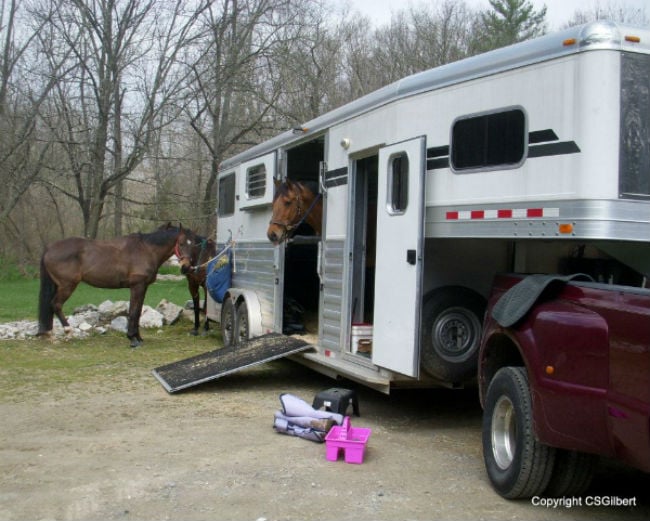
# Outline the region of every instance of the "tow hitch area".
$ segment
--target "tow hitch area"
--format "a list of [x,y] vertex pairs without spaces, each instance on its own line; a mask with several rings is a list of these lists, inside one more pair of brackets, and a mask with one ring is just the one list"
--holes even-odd
[[156,368],[151,372],[169,393],[175,392],[213,380],[240,370],[313,348],[313,346],[302,340],[277,333],[271,333],[228,348],[222,348]]

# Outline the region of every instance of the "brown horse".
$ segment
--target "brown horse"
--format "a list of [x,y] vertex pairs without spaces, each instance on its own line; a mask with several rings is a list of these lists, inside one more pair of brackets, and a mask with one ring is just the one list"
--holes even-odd
[[52,243],[47,246],[41,259],[41,280],[39,300],[39,335],[49,334],[53,327],[53,315],[56,315],[64,328],[70,328],[62,309],[63,305],[81,281],[99,288],[130,288],[130,302],[127,335],[131,342],[131,347],[138,347],[142,342],[139,330],[139,321],[147,288],[155,280],[159,268],[174,252],[177,244],[187,241],[187,232],[181,227],[173,227],[168,223],[149,234],[136,233],[110,240],[94,240],[76,237],[63,239]]
[[287,179],[283,184],[275,180],[276,190],[272,207],[272,215],[267,232],[267,236],[271,242],[277,245],[287,239],[304,222],[310,226],[317,235],[321,235],[322,227],[322,199],[320,194],[315,193],[303,183]]
[[[181,272],[186,275],[189,291],[192,298],[194,313],[194,327],[190,333],[195,336],[199,334],[200,316],[201,308],[205,313],[207,305],[206,270],[207,263],[216,256],[216,244],[214,240],[203,237],[199,235],[188,236],[188,240],[178,244],[179,246],[175,253],[179,259]],[[200,304],[200,288],[203,288],[204,296],[204,304],[202,309]],[[204,327],[205,334],[209,329],[209,321],[206,316]]]

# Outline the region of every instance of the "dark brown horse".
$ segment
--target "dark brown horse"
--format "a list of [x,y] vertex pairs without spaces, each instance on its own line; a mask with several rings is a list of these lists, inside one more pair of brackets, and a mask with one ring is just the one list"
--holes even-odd
[[49,334],[53,327],[53,316],[56,315],[64,328],[69,328],[69,324],[61,308],[81,281],[99,288],[130,288],[130,302],[127,335],[131,342],[131,347],[137,347],[143,342],[139,332],[139,321],[147,288],[155,280],[159,268],[173,253],[178,244],[187,241],[187,232],[181,227],[172,227],[169,223],[150,233],[136,233],[110,240],[94,240],[76,237],[59,240],[48,245],[41,259],[41,282],[39,300],[39,335]]
[[[200,316],[201,308],[206,313],[207,300],[206,277],[206,271],[207,263],[216,256],[216,244],[214,240],[203,237],[199,235],[188,236],[189,240],[179,244],[179,246],[175,253],[179,259],[181,272],[186,275],[189,291],[192,298],[194,313],[194,327],[191,332],[192,335],[198,335],[200,324]],[[203,308],[200,304],[200,288],[203,288],[204,295]],[[209,321],[206,316],[204,327],[204,332],[209,331]]]
[[317,235],[321,235],[322,227],[322,199],[320,194],[316,193],[303,183],[287,179],[284,183],[275,182],[276,186],[272,209],[272,215],[267,232],[267,236],[272,243],[279,244],[288,238],[303,222],[308,224]]

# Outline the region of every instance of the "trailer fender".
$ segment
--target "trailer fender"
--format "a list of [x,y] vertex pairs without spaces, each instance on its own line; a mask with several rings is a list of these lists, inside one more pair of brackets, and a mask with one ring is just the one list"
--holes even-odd
[[[238,333],[243,320],[247,321],[246,322],[247,331],[245,340],[263,335],[261,307],[259,299],[255,291],[238,288],[230,288],[226,294],[226,299],[230,299],[234,307],[236,316],[235,321],[235,328]],[[241,316],[244,312],[246,316]]]

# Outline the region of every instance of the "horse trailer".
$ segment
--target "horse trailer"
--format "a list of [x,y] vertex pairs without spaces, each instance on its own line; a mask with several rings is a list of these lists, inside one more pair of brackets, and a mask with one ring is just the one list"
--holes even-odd
[[[218,175],[217,243],[233,245],[232,285],[221,305],[208,298],[208,318],[222,323],[229,342],[238,343],[270,333],[282,333],[305,339],[314,348],[290,355],[295,360],[331,377],[342,377],[385,392],[397,386],[462,386],[474,380],[485,305],[495,276],[500,273],[588,274],[599,281],[645,287],[650,265],[650,30],[600,21],[580,26],[428,70],[405,78],[281,134],[223,162]],[[273,213],[274,184],[286,180],[316,186],[323,204],[320,236],[302,224],[287,240],[274,245],[266,235]]]

